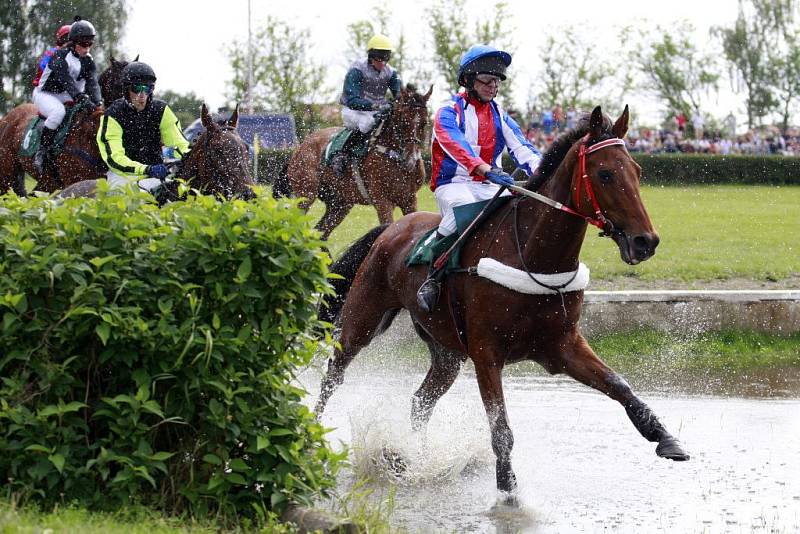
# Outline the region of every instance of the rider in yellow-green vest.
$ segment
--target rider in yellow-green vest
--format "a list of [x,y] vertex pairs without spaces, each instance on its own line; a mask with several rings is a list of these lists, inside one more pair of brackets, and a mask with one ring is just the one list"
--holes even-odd
[[174,113],[164,101],[152,98],[156,77],[152,68],[143,62],[132,62],[125,67],[122,74],[122,80],[125,87],[125,96],[112,103],[103,116],[97,135],[97,140],[101,155],[109,169],[107,175],[110,186],[116,188],[136,182],[141,189],[152,191],[169,172],[163,161],[162,146],[174,148],[175,155],[180,159],[190,151],[189,143],[182,134],[180,124]]

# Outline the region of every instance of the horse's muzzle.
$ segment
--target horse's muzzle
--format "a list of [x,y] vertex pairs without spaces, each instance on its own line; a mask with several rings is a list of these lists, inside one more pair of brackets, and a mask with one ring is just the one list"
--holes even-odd
[[660,241],[658,235],[654,233],[646,233],[633,236],[629,236],[623,232],[622,233],[613,235],[612,237],[619,247],[622,260],[631,265],[635,265],[650,258],[655,254],[655,250]]

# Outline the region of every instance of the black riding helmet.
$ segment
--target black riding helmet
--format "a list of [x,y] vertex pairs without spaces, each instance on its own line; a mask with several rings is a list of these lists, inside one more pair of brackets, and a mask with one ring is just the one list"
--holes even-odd
[[90,40],[95,38],[96,34],[95,28],[89,21],[80,19],[76,16],[76,20],[71,25],[68,37],[70,41],[75,42],[83,40]]
[[152,68],[148,64],[141,62],[135,61],[130,63],[123,69],[122,76],[122,81],[124,85],[129,85],[137,83],[143,83],[152,84],[156,82],[156,76]]

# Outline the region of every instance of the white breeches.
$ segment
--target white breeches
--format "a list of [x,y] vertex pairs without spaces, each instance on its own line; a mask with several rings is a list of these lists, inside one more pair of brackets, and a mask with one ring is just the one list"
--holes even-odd
[[[444,236],[454,233],[457,229],[455,217],[453,211],[453,207],[490,199],[498,192],[499,186],[487,181],[482,182],[470,181],[445,184],[437,187],[434,194],[442,219],[437,231]],[[511,195],[507,189],[502,196]]]
[[150,192],[155,188],[160,185],[161,181],[157,178],[120,175],[110,170],[107,173],[107,180],[111,189],[121,189],[135,185],[139,187],[139,189]]
[[52,130],[58,129],[66,113],[64,103],[73,100],[67,92],[59,93],[52,93],[43,91],[37,86],[33,92],[32,98],[33,102],[37,107],[40,114],[46,117],[44,126]]
[[347,107],[342,107],[342,118],[345,127],[355,130],[359,130],[363,133],[367,133],[372,130],[376,122],[374,116],[377,112],[375,111],[366,111],[354,110]]

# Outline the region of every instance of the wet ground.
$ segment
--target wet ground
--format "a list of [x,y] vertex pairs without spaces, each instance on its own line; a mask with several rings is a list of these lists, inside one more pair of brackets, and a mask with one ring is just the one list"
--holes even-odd
[[[495,489],[494,462],[486,420],[472,369],[468,364],[450,392],[439,402],[425,436],[412,433],[408,421],[411,396],[427,371],[424,358],[396,362],[390,348],[395,344],[391,338],[378,338],[377,347],[359,355],[327,407],[322,423],[334,428],[330,440],[350,444],[352,468],[342,473],[340,491],[347,491],[359,477],[367,477],[376,502],[394,492],[393,524],[413,532],[561,533],[566,532],[800,532],[800,380],[772,376],[694,377],[673,385],[637,377],[629,382],[693,456],[689,462],[677,463],[656,457],[653,445],[639,435],[618,403],[565,377],[548,377],[526,363],[509,369],[504,382],[509,415],[515,441],[512,460],[519,484],[518,506],[503,506]],[[314,396],[318,390],[319,373],[313,368],[300,377]],[[401,457],[407,468],[402,477],[396,475],[394,458]]]

